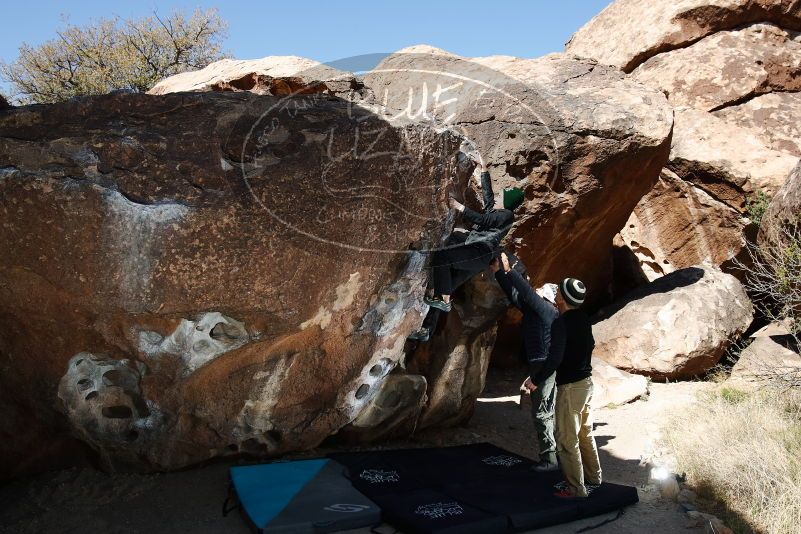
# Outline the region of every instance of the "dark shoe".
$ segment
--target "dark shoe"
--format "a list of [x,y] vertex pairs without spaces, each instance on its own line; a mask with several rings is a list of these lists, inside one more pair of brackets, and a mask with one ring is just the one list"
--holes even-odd
[[565,480],[563,480],[553,485],[553,489],[557,491],[557,492],[565,490],[569,490],[569,483]]
[[587,490],[588,496],[592,495],[593,492],[602,486],[599,484],[592,484],[586,483],[585,486]]
[[407,339],[415,341],[426,342],[430,339],[431,333],[429,328],[423,327],[409,335]]
[[452,307],[451,302],[446,302],[439,297],[425,297],[424,300],[425,303],[430,306],[438,309],[442,311],[447,312],[451,311]]
[[545,460],[541,460],[532,466],[531,469],[536,472],[542,472],[540,473],[558,471],[559,467],[558,463]]

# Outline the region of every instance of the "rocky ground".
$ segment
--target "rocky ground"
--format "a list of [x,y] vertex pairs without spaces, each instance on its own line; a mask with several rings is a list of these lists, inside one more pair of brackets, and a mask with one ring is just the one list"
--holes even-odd
[[[179,472],[151,475],[118,474],[110,475],[89,469],[75,468],[12,483],[0,489],[0,532],[25,534],[42,532],[81,533],[93,531],[111,533],[150,533],[195,532],[199,533],[248,532],[246,524],[236,512],[223,518],[220,508],[225,497],[227,469],[235,462],[229,460]],[[653,454],[659,426],[667,414],[695,401],[697,393],[712,386],[701,382],[652,384],[649,398],[622,406],[604,408],[596,412],[596,433],[606,480],[638,487],[641,502],[627,510],[622,518],[594,531],[598,533],[688,532],[701,531],[674,502],[663,499],[658,491],[648,480],[648,469],[644,464]],[[516,393],[520,380],[519,372],[492,370],[471,421],[464,427],[423,432],[408,440],[389,443],[386,447],[432,446],[487,441],[521,454],[534,457],[536,450],[532,440],[528,400],[519,408]],[[566,533],[615,517],[608,515],[551,528],[547,532]],[[330,449],[318,449],[303,456],[320,455]],[[386,524],[378,532],[394,532]]]

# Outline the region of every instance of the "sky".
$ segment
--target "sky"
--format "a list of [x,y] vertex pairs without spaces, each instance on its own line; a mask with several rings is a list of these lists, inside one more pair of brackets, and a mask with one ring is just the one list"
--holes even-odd
[[[82,25],[104,17],[136,18],[150,15],[154,10],[163,15],[177,9],[190,12],[197,8],[217,8],[229,25],[225,49],[231,56],[240,59],[250,59],[273,55],[298,55],[324,62],[330,62],[358,55],[386,53],[415,44],[429,44],[463,56],[480,56],[502,54],[524,57],[534,57],[563,50],[564,44],[574,32],[609,4],[611,0],[412,0],[398,1],[316,0],[262,1],[104,0],[57,1],[53,0],[24,0],[4,3],[2,10],[4,22],[0,32],[0,60],[11,63],[17,56],[18,47],[24,42],[35,45],[53,38],[66,16],[71,24]],[[1,84],[0,90],[7,94],[7,84]]]

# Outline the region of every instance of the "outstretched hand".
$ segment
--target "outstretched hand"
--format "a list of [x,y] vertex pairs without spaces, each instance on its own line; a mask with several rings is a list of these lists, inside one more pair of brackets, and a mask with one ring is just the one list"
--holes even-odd
[[501,260],[503,265],[504,271],[504,272],[508,273],[511,269],[509,262],[509,259],[505,252],[501,252]]
[[454,209],[461,212],[464,208],[464,205],[462,204],[454,198],[449,196],[448,203],[449,208]]

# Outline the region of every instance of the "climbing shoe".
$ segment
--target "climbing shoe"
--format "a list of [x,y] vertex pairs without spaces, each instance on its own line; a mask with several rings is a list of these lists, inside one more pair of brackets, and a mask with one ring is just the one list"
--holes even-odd
[[442,311],[447,312],[451,311],[452,307],[451,302],[446,302],[439,297],[425,297],[424,300],[425,303],[430,306],[438,309]]
[[559,467],[558,463],[545,460],[542,460],[531,466],[531,470],[538,472],[549,472],[558,471]]
[[431,333],[429,328],[423,327],[409,335],[407,339],[414,341],[427,342],[430,338]]

